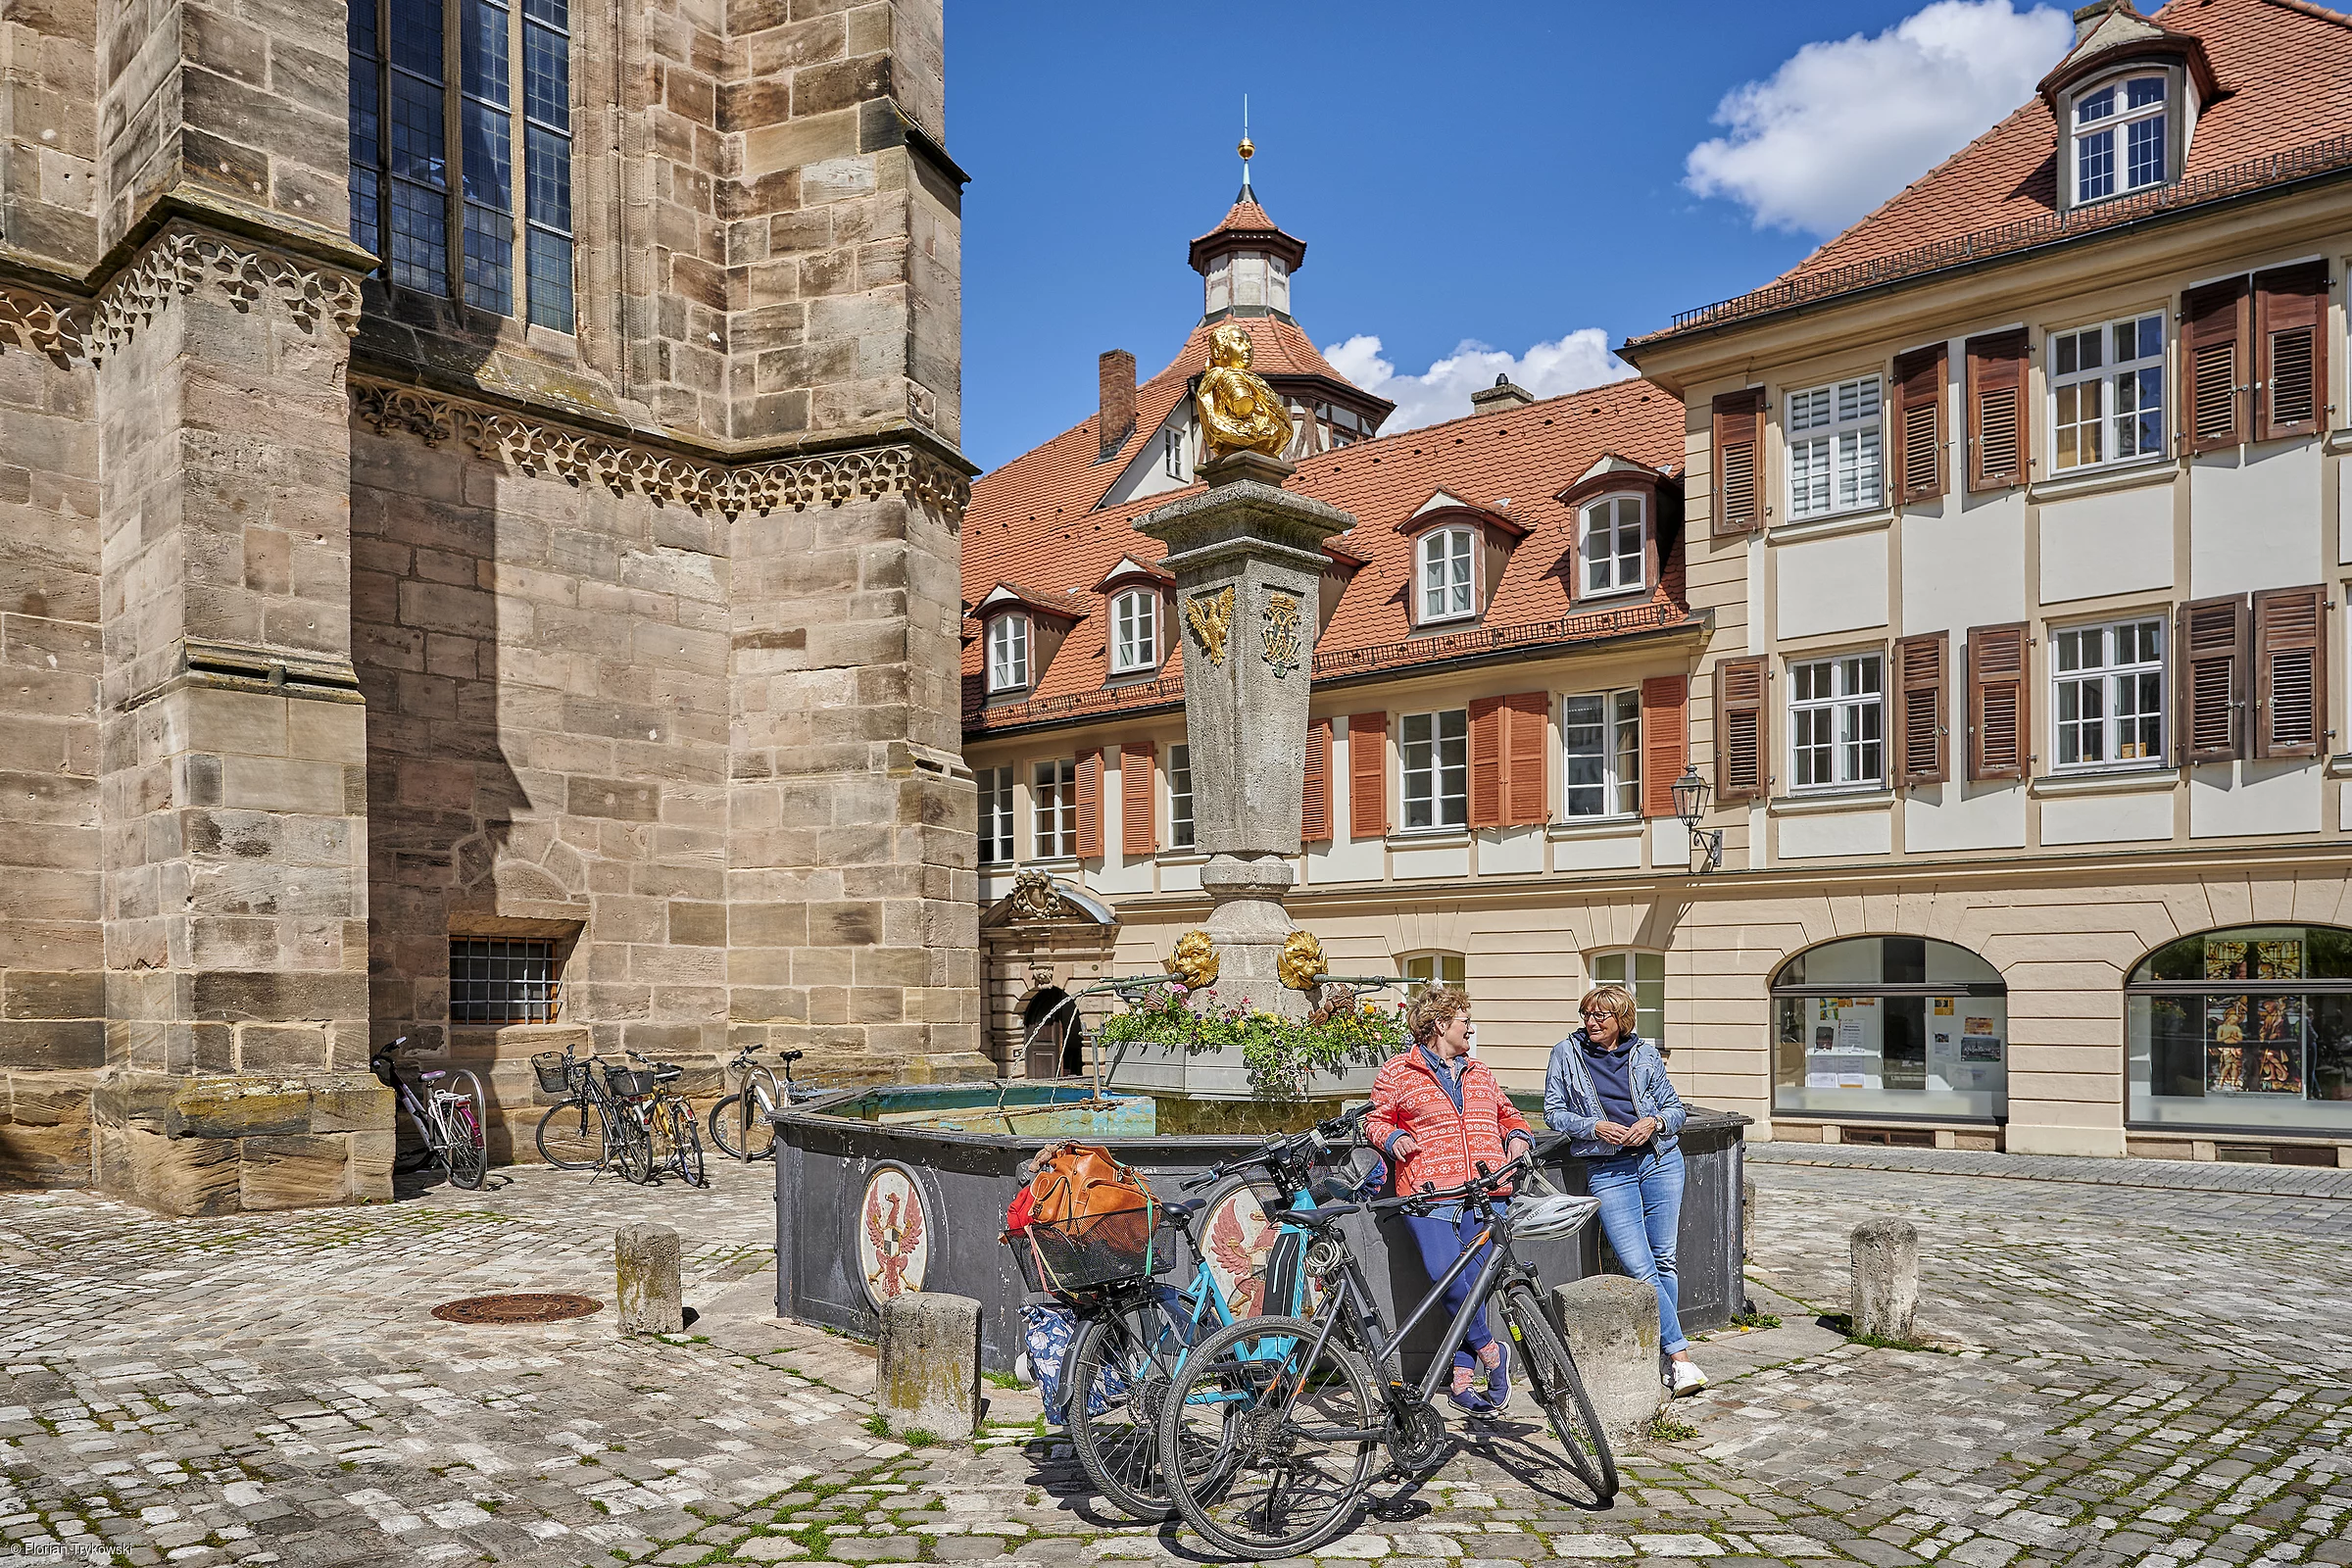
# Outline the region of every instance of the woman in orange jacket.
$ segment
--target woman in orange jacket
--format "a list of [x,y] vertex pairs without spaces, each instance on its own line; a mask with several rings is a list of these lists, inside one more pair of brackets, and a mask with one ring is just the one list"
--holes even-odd
[[[1382,1151],[1396,1173],[1397,1193],[1454,1188],[1473,1177],[1481,1164],[1494,1170],[1534,1141],[1533,1131],[1488,1068],[1468,1054],[1470,1001],[1460,988],[1439,987],[1421,991],[1407,1006],[1407,1019],[1415,1047],[1383,1064],[1372,1090],[1373,1108],[1363,1123],[1364,1133]],[[1509,1396],[1507,1348],[1489,1332],[1482,1302],[1455,1353],[1450,1398],[1459,1407],[1478,1417],[1500,1413]],[[1482,1244],[1483,1222],[1453,1202],[1424,1216],[1404,1215],[1432,1281],[1441,1278],[1466,1249]],[[1448,1311],[1458,1311],[1484,1259],[1477,1259],[1457,1276],[1445,1297]],[[1481,1368],[1486,1372],[1484,1394],[1473,1387]]]

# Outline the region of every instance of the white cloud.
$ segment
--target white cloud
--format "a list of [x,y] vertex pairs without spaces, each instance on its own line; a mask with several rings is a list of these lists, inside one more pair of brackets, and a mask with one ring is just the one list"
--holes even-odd
[[1467,338],[1420,374],[1402,374],[1384,357],[1381,337],[1361,334],[1322,350],[1325,359],[1350,382],[1398,406],[1382,427],[1384,435],[1471,415],[1471,393],[1494,385],[1501,374],[1540,398],[1549,398],[1624,378],[1634,372],[1610,353],[1607,335],[1597,326],[1571,331],[1555,341],[1537,343],[1519,357]]
[[2070,48],[2073,34],[2068,13],[2041,6],[2020,13],[2010,0],[1938,0],[1884,32],[1805,45],[1765,80],[1747,82],[1725,96],[1713,117],[1730,134],[1700,143],[1688,155],[1685,186],[1702,197],[1726,196],[1751,209],[1756,226],[1829,234],[1843,228],[2028,100],[2035,83]]

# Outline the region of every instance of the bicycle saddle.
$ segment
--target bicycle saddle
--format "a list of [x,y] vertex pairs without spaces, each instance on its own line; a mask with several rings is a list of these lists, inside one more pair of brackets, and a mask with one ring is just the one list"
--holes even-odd
[[1207,1204],[1208,1200],[1201,1198],[1194,1198],[1161,1203],[1164,1211],[1172,1216],[1188,1219],[1195,1215]]
[[423,1081],[431,1082],[447,1076],[446,1070],[429,1070],[418,1073],[419,1078]]
[[804,1053],[798,1049],[780,1053],[779,1057],[780,1061],[789,1062],[796,1061],[803,1058]]

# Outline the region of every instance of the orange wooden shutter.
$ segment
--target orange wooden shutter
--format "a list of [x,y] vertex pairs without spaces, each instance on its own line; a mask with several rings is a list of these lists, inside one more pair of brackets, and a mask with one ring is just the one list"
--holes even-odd
[[1947,778],[1945,760],[1948,633],[1904,638],[1895,645],[1893,746],[1893,781],[1897,787],[1941,782]]
[[2328,734],[2326,625],[2327,589],[2315,586],[2257,592],[2252,601],[2256,697],[2255,755],[2259,758],[2315,758],[2323,755]]
[[1503,728],[1502,700],[1497,697],[1473,699],[1468,706],[1469,743],[1469,825],[1475,829],[1501,825],[1503,798]]
[[1077,760],[1077,854],[1080,858],[1100,857],[1103,854],[1102,824],[1101,795],[1102,754],[1100,748],[1081,751]]
[[2236,445],[2247,439],[2243,393],[2246,380],[2244,347],[2247,280],[2239,276],[2185,291],[2182,296],[2181,422],[2188,452],[2195,453]]
[[2235,760],[2243,755],[2244,726],[2239,720],[2247,662],[2247,602],[2241,595],[2188,602],[2178,610],[2177,662],[2179,671],[2178,729],[2181,761],[2191,763]]
[[2025,402],[2030,334],[2023,328],[1969,340],[1966,345],[1968,396],[1969,490],[1980,491],[2006,488],[2025,483],[2029,472],[2031,421]]
[[1714,671],[1716,794],[1720,803],[1733,804],[1764,798],[1770,782],[1766,762],[1769,728],[1765,711],[1766,661],[1762,656],[1722,661]]
[[2328,391],[2326,317],[2328,293],[2328,268],[2323,260],[2254,274],[2253,282],[2257,327],[2257,439],[2268,439],[2313,433],[2327,427]]
[[1688,760],[1688,681],[1683,674],[1645,678],[1641,686],[1640,714],[1642,778],[1642,813],[1649,817],[1664,817],[1676,814],[1672,788]]
[[1348,716],[1351,839],[1382,837],[1388,832],[1386,740],[1389,714],[1383,711]]
[[1892,474],[1895,497],[1903,505],[1931,499],[1946,494],[1942,416],[1945,386],[1945,346],[1939,344],[1897,357],[1893,366],[1896,399]]
[[1122,820],[1122,853],[1129,857],[1154,854],[1157,849],[1154,771],[1155,746],[1150,741],[1122,743],[1121,750]]
[[1758,456],[1763,393],[1759,387],[1718,395],[1712,405],[1713,532],[1719,535],[1751,531],[1762,525],[1758,480]]
[[1312,719],[1307,732],[1302,793],[1301,837],[1303,844],[1328,843],[1333,839],[1330,769],[1333,726],[1330,717]]
[[1509,695],[1502,700],[1505,725],[1503,823],[1507,825],[1541,824],[1550,819],[1547,772],[1549,692],[1531,692]]
[[2031,738],[2027,623],[2019,622],[1970,629],[1968,641],[1970,700],[1969,777],[1974,780],[2027,777]]

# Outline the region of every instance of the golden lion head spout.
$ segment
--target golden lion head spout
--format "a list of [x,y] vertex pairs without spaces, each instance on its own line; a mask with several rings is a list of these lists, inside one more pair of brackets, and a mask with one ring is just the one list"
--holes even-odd
[[1318,939],[1309,931],[1300,929],[1293,931],[1285,942],[1278,959],[1278,978],[1285,987],[1301,992],[1310,991],[1327,968],[1326,958]]
[[1205,930],[1197,929],[1184,933],[1178,941],[1168,962],[1167,971],[1179,978],[1188,989],[1198,989],[1213,984],[1218,974],[1219,959],[1210,937]]
[[1200,380],[1195,403],[1211,460],[1242,451],[1253,451],[1280,459],[1293,440],[1294,422],[1282,399],[1264,380],[1250,369],[1252,350],[1249,334],[1238,322],[1228,321],[1213,330],[1208,364]]

